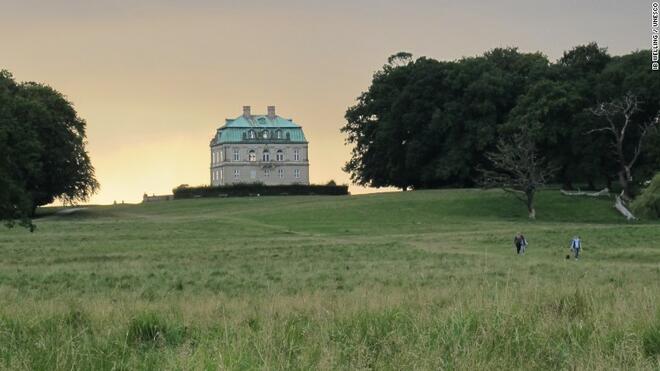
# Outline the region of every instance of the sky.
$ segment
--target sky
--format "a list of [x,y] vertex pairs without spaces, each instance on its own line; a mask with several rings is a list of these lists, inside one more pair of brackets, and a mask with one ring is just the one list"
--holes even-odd
[[[380,69],[390,55],[403,51],[444,61],[478,55],[492,48],[514,46],[525,52],[540,51],[554,61],[572,47],[594,41],[614,55],[650,48],[650,1],[574,0],[535,1],[531,0],[478,1],[384,0],[281,0],[277,1],[145,0],[0,0],[0,69],[8,69],[18,81],[38,81],[49,85],[66,95],[87,123],[88,150],[102,188],[89,203],[140,202],[143,193],[166,194],[179,184],[201,185],[209,183],[209,141],[225,119],[240,116],[243,105],[251,105],[253,113],[265,113],[268,105],[276,105],[278,114],[302,125],[309,143],[310,179],[312,183],[350,183],[349,176],[340,169],[351,154],[339,129],[345,124],[344,113],[369,85],[374,72]],[[380,191],[351,185],[352,194]]]

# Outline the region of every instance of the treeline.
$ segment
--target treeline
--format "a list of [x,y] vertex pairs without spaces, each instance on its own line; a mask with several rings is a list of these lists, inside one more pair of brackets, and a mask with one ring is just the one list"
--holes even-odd
[[178,187],[173,190],[174,199],[200,198],[211,197],[232,197],[259,196],[301,195],[348,195],[348,185],[336,185],[333,181],[325,185],[300,185],[296,184],[288,185],[266,185],[259,183],[249,184],[245,183],[223,186],[207,186],[191,187],[184,185]]
[[10,226],[17,221],[26,226],[34,228],[30,220],[38,206],[51,203],[56,199],[68,202],[87,200],[99,187],[94,175],[94,171],[85,148],[85,121],[78,117],[71,103],[60,93],[48,86],[33,82],[17,83],[9,72],[2,70],[0,74],[0,221],[4,221]]
[[[611,102],[632,93],[640,103],[632,119],[636,122],[649,122],[660,111],[660,73],[651,70],[651,53],[647,49],[620,56],[612,56],[604,49],[593,43],[569,50],[554,64],[542,53],[521,53],[515,48],[494,49],[479,56],[447,62],[423,57],[415,60],[407,53],[400,53],[389,58],[388,63],[374,75],[371,85],[346,112],[346,124],[341,131],[347,135],[347,142],[354,145],[351,158],[344,167],[356,184],[378,187],[391,186],[400,188],[471,187],[478,184],[481,170],[492,166],[486,154],[496,151],[497,141],[522,130],[528,131],[538,151],[556,171],[553,180],[569,190],[578,183],[592,187],[611,186],[621,171],[610,133],[597,129],[606,126],[605,118],[594,114],[593,109],[603,102]],[[644,138],[643,148],[631,175],[637,184],[650,178],[660,167],[660,135],[656,132]],[[632,157],[642,134],[640,126],[629,126],[622,148],[625,156]]]

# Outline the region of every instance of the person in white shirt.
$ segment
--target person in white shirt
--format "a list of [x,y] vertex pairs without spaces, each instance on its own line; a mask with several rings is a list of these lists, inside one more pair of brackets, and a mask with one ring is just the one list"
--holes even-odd
[[581,240],[579,236],[574,236],[572,240],[571,241],[570,247],[574,254],[575,258],[575,260],[579,260],[579,255],[581,248]]

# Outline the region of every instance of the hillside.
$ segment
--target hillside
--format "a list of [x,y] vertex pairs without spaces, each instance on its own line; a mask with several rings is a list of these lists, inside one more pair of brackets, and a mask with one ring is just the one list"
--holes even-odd
[[[547,190],[538,197],[538,221],[528,221],[522,204],[500,191],[442,190],[339,197],[270,197],[186,200],[139,205],[93,206],[68,215],[54,214],[55,209],[44,209],[33,234],[19,228],[0,232],[0,334],[0,369],[43,369],[55,362],[56,368],[131,369],[225,368],[234,369],[346,369],[605,368],[652,369],[660,364],[660,233],[659,223],[627,223],[612,209],[610,200],[568,198]],[[581,261],[565,260],[569,239],[579,233],[585,243]],[[514,255],[511,240],[517,230],[525,233],[531,245],[523,257]]]

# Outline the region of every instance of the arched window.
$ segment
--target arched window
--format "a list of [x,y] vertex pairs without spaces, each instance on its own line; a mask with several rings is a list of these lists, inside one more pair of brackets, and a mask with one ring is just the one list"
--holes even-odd
[[266,130],[265,129],[262,133],[262,138],[264,139],[268,139],[269,137],[269,132]]
[[284,161],[284,154],[282,150],[277,150],[276,155],[276,161]]
[[248,133],[248,138],[251,139],[255,139],[256,137],[254,130],[250,130]]
[[277,130],[276,133],[276,138],[278,139],[282,139],[282,132],[281,130]]
[[256,161],[256,154],[254,150],[250,150],[248,153],[248,159],[251,163],[252,162]]
[[270,161],[270,154],[268,150],[266,149],[265,149],[262,154],[262,161],[266,162]]

